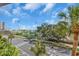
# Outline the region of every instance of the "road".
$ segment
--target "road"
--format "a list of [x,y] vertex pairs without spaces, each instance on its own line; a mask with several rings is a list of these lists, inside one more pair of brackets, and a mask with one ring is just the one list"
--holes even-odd
[[34,55],[30,50],[29,48],[33,45],[28,43],[30,42],[23,41],[25,40],[20,38],[18,39],[16,39],[16,38],[12,40],[12,44],[13,44],[18,48],[19,48],[21,52],[20,55],[21,56],[34,56]]
[[61,48],[57,47],[49,48],[51,47],[46,47],[47,51],[49,56],[71,56],[71,51],[68,49]]
[[[20,38],[16,39],[18,38],[16,38],[12,40],[12,42],[16,47],[20,49],[21,53],[20,52],[20,56],[34,56],[34,53],[32,51],[31,52],[29,48],[32,46],[33,46],[33,44],[29,44],[29,42],[28,41],[24,41],[24,39]],[[49,56],[70,56],[71,52],[69,50],[57,47],[59,48],[56,47],[52,48],[51,48],[47,46],[46,45],[46,50]],[[26,39],[25,38],[25,40],[26,40]]]

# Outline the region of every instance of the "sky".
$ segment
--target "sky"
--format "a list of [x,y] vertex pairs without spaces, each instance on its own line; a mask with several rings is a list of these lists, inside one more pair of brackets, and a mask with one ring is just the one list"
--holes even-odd
[[61,20],[61,19],[58,18],[57,14],[62,11],[66,12],[67,11],[67,7],[71,5],[75,5],[72,3],[13,3],[11,4],[10,4],[0,7],[0,22],[5,22],[5,26],[9,29],[25,29],[32,30],[36,29],[36,27],[41,25],[43,23],[54,24]]

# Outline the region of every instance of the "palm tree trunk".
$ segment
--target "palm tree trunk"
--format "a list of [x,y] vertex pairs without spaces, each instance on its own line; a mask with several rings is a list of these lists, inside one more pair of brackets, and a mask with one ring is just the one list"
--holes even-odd
[[11,41],[10,42],[12,43],[12,38],[10,39]]
[[74,37],[73,44],[72,55],[72,56],[76,56],[77,47],[78,43],[78,32],[74,32]]

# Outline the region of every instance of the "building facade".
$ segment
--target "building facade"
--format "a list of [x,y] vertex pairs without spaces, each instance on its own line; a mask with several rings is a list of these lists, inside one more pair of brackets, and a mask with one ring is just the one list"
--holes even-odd
[[5,29],[5,25],[4,22],[0,22],[0,30],[4,30]]

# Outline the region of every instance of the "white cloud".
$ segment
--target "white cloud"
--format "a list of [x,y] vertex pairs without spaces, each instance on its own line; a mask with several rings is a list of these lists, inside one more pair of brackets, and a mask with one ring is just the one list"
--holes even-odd
[[66,7],[62,10],[64,13],[68,13],[68,7]]
[[36,24],[35,24],[31,27],[34,29],[36,29],[38,25]]
[[20,15],[21,8],[19,7],[16,8],[12,10],[14,11],[12,12],[13,14],[18,16],[19,15]]
[[6,15],[11,16],[11,13],[10,12],[6,10],[5,13]]
[[55,24],[55,20],[46,20],[45,23],[51,24]]
[[24,25],[19,25],[20,27],[20,29],[26,29],[28,28]]
[[16,7],[18,8],[13,9],[13,13],[12,11],[13,15],[24,17],[22,16],[26,16],[30,17],[30,15],[26,13],[22,12],[21,13],[22,9],[21,7]]
[[17,18],[13,18],[12,20],[12,24],[13,22],[14,24],[20,20]]
[[63,11],[66,12],[67,10],[67,8],[64,8]]
[[34,30],[38,27],[37,26],[36,24],[27,26],[22,24],[19,24],[20,29],[25,29],[30,30]]
[[31,26],[28,26],[28,29],[35,30],[36,29],[38,25],[36,24],[35,24]]
[[46,4],[46,5],[42,12],[46,12],[54,7],[56,5],[53,3],[50,3]]
[[[52,12],[52,18],[54,18],[59,14],[57,13],[61,12],[61,8],[60,8],[56,9],[56,10]],[[62,11],[63,11],[63,10],[62,9]]]
[[34,29],[37,25],[33,25]]
[[52,14],[52,18],[55,18],[58,14],[60,12],[54,12],[56,13]]
[[56,24],[60,21],[64,21],[64,19],[60,19],[54,20],[56,19],[52,19],[50,20],[46,20],[45,23],[52,24]]
[[4,9],[0,9],[0,12],[3,12],[1,13],[7,16],[11,16],[11,14],[8,10]]
[[75,3],[69,3],[66,5],[71,6],[75,5]]
[[33,11],[39,8],[40,6],[40,4],[34,3],[27,3],[29,4],[25,4],[25,7],[24,5],[23,9],[28,10],[29,10]]

